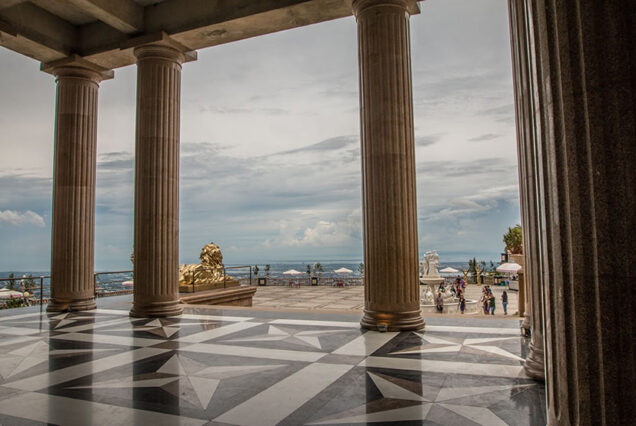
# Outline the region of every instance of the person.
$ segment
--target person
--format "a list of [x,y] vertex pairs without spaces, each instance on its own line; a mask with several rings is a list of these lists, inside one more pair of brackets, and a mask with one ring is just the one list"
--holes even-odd
[[443,312],[443,299],[441,295],[441,293],[438,293],[436,301],[436,308],[439,313]]
[[489,301],[490,315],[494,315],[495,311],[495,301],[496,299],[492,292],[490,292],[489,295]]
[[461,293],[460,293],[458,305],[459,310],[460,308],[461,314],[464,314],[465,308],[465,299]]
[[508,296],[506,291],[504,290],[501,297],[503,309],[504,311],[504,315],[508,315],[507,314]]
[[485,291],[481,292],[483,293],[481,298],[480,301],[482,304],[482,311],[484,314],[488,314],[488,300],[489,300],[486,292]]

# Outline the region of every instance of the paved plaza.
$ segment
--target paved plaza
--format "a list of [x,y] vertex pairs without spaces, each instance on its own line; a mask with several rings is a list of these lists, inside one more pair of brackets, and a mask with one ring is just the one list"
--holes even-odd
[[[267,286],[259,287],[253,299],[254,308],[272,309],[299,310],[348,311],[362,312],[364,305],[364,287],[359,285],[346,287],[316,286],[302,286],[298,288],[285,286]],[[491,287],[496,300],[495,318],[513,318],[518,309],[518,295],[516,291],[507,291],[509,303],[507,316],[504,315],[503,308],[501,304],[501,297],[504,287],[495,286]],[[466,288],[466,298],[479,301],[481,297],[483,286],[469,285]],[[456,304],[446,304],[445,315],[459,315]],[[479,309],[477,313],[466,314],[486,317]]]
[[129,317],[130,295],[98,300],[98,310],[48,315],[32,308],[0,312],[0,425],[34,425],[49,424],[72,425],[109,424],[132,425],[278,425],[423,424],[462,425],[545,425],[544,385],[526,377],[522,366],[529,340],[519,336],[518,321],[487,320],[479,318],[430,317],[424,332],[373,332],[359,329],[360,315],[310,312],[281,312],[187,306],[182,316],[158,319]]

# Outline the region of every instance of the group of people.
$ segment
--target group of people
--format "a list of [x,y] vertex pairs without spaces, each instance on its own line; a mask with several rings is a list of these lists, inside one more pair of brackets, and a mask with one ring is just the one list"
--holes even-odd
[[[496,307],[496,299],[492,291],[489,286],[485,286],[482,290],[482,296],[480,302],[482,305],[483,313],[487,315],[494,315]],[[504,315],[507,315],[508,297],[506,290],[504,290],[501,296],[501,301],[504,311]]]
[[[480,300],[483,313],[487,315],[494,315],[496,308],[496,299],[489,285],[485,285],[482,290],[482,296]],[[466,284],[463,279],[457,278],[452,284],[450,291],[457,299],[457,310],[463,314],[464,314],[466,306],[466,301],[464,296]],[[438,288],[437,296],[435,301],[437,311],[441,313],[444,311],[444,299],[442,295],[445,291],[444,283],[441,283]],[[501,301],[504,312],[507,316],[508,298],[507,290],[503,290],[501,297]]]
[[[457,278],[452,284],[450,290],[451,294],[458,299],[458,303],[457,307],[461,314],[464,314],[466,305],[464,294],[466,286],[466,283],[464,279]],[[438,288],[438,292],[436,300],[436,308],[439,313],[443,312],[444,308],[444,300],[441,293],[445,292],[445,283],[441,282]]]

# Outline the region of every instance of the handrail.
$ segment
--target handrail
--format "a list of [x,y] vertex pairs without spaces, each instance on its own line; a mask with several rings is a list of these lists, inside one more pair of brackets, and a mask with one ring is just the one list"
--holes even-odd
[[[40,282],[40,311],[42,311],[43,300],[44,284],[44,279],[49,278],[50,278],[50,275],[38,276],[34,277],[31,273],[29,276],[24,275],[21,277],[12,277],[0,278],[0,282],[7,281],[26,280],[31,279],[31,280],[39,278]],[[26,292],[29,289],[25,289]]]

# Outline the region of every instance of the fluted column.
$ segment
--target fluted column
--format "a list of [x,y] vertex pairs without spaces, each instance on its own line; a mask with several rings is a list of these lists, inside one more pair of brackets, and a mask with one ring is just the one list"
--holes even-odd
[[180,128],[180,100],[181,66],[184,60],[183,53],[169,46],[150,44],[134,48],[138,68],[135,181],[134,256],[134,302],[130,315],[138,317],[170,316],[180,314],[182,310],[178,304],[179,152]]
[[103,73],[91,69],[68,64],[50,67],[43,65],[43,69],[55,75],[57,84],[54,162],[51,256],[51,300],[47,307],[47,311],[56,312],[66,310],[87,310],[95,308],[94,293],[94,237],[97,120],[98,94],[98,85],[104,77]]
[[515,90],[515,99],[517,123],[519,174],[521,201],[521,213],[523,226],[524,268],[528,307],[522,328],[531,328],[530,350],[524,366],[527,375],[539,380],[544,380],[544,366],[543,317],[542,300],[544,280],[543,260],[541,254],[541,229],[545,227],[545,218],[539,206],[546,204],[541,183],[544,172],[540,159],[540,148],[544,127],[540,115],[536,113],[539,109],[539,91],[540,79],[536,56],[531,49],[534,44],[533,28],[527,19],[525,10],[528,5],[526,0],[509,0],[510,21]]
[[636,71],[632,62],[636,55],[636,4],[631,0],[604,2],[581,0],[562,2],[551,0],[525,0],[522,14],[532,31],[528,52],[536,57],[538,89],[532,95],[538,106],[533,113],[543,123],[537,145],[541,194],[539,210],[546,218],[541,234],[541,250],[545,280],[543,304],[544,316],[548,425],[618,425],[633,423],[633,402],[636,398],[636,305],[629,289],[630,283],[636,282],[636,240],[633,235],[636,224]]
[[354,0],[352,6],[358,25],[358,38],[360,93],[365,276],[365,307],[361,325],[367,329],[410,330],[423,328],[424,322],[421,316],[419,294],[418,252],[413,114],[409,30],[410,13],[416,5],[414,1],[400,0]]

